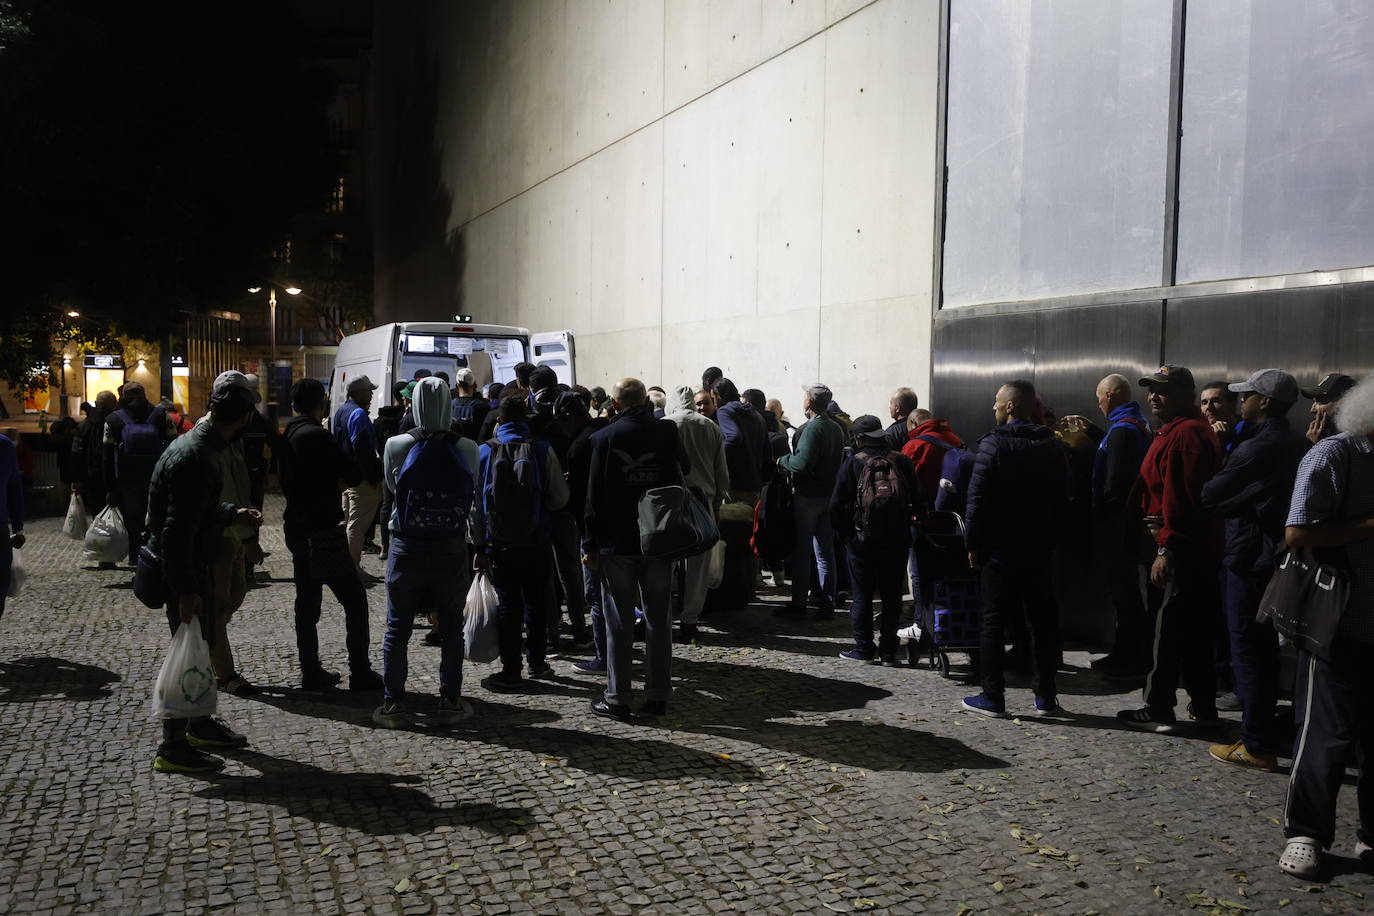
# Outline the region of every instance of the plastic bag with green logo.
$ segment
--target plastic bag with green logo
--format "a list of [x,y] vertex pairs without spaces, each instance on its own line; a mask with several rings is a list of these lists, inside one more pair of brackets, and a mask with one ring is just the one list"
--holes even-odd
[[217,694],[216,681],[211,665],[208,645],[198,619],[188,624],[183,623],[178,626],[155,686],[152,702],[152,715],[161,719],[197,718],[211,715],[217,710]]

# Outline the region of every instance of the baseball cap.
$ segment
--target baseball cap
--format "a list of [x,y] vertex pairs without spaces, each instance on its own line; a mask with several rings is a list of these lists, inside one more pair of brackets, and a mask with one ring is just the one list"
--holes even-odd
[[1299,390],[1296,380],[1291,374],[1274,368],[1255,371],[1245,382],[1230,384],[1228,387],[1230,391],[1238,393],[1253,392],[1285,402],[1291,403],[1297,400]]
[[883,439],[886,434],[881,422],[875,415],[862,415],[853,421],[851,430],[854,436],[864,436],[875,439]]
[[1324,376],[1316,386],[1300,388],[1300,393],[1310,399],[1334,400],[1341,397],[1356,384],[1356,380],[1348,375],[1337,373],[1331,373]]
[[347,383],[346,392],[350,394],[356,391],[365,390],[375,390],[377,387],[370,379],[367,375],[361,375],[352,379]]
[[1184,367],[1173,365],[1162,365],[1151,374],[1141,378],[1138,384],[1142,386],[1159,385],[1167,385],[1180,388],[1191,389],[1195,387],[1194,379],[1190,370]]
[[213,382],[210,400],[215,404],[227,404],[236,403],[245,404],[250,406],[255,403],[255,393],[249,385],[244,373],[233,370],[228,370],[217,376]]

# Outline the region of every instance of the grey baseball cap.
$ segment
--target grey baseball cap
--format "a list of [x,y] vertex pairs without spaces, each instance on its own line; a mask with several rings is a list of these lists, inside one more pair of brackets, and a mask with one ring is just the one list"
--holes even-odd
[[1291,403],[1297,401],[1299,394],[1299,387],[1293,375],[1273,367],[1254,372],[1246,381],[1228,385],[1229,390],[1236,393],[1255,392],[1282,402]]

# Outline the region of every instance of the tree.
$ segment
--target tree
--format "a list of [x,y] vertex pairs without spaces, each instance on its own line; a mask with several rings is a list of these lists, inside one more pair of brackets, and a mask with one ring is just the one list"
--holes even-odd
[[148,0],[126,4],[97,0],[0,0],[0,206],[8,232],[0,244],[0,269],[6,281],[0,296],[0,377],[14,381],[41,346],[35,340],[58,330],[59,319],[70,307],[115,332],[157,340],[194,312],[235,302],[256,278],[271,274],[271,254],[286,238],[297,215],[322,209],[338,171],[328,143],[325,110],[331,94],[330,80],[300,63],[300,32],[285,4],[256,0],[209,4]]

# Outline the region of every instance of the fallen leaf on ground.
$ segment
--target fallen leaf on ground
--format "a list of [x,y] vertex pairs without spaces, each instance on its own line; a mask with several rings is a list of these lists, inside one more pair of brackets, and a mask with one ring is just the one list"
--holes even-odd
[[395,886],[395,891],[398,893],[404,893],[410,890],[412,886],[411,882],[409,878],[402,878]]

